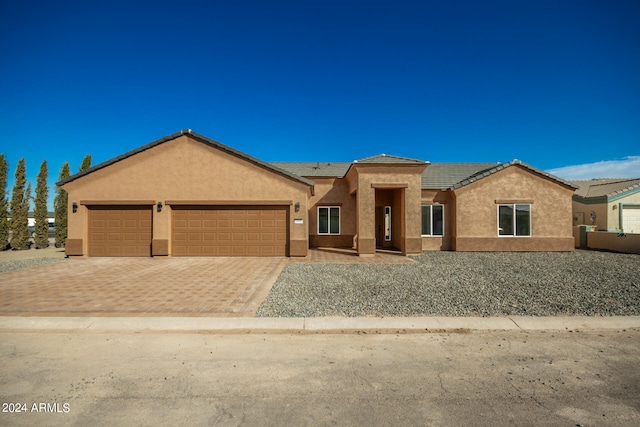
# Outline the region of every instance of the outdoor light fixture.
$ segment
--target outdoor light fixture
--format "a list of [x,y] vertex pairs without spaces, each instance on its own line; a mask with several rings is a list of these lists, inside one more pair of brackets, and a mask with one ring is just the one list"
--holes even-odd
[[299,212],[300,208],[300,202],[296,202],[295,205],[295,212]]
[[160,202],[157,202],[157,212],[161,212],[162,210],[162,206],[163,208],[162,202],[158,201]]
[[77,202],[73,202],[72,205],[72,212],[75,213],[77,212],[78,206]]

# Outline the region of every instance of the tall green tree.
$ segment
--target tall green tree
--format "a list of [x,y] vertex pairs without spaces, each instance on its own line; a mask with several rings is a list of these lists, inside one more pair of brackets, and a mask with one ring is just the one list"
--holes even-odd
[[83,160],[79,168],[78,172],[81,172],[91,167],[91,164],[92,158],[90,154],[87,154],[83,159]]
[[[67,237],[68,202],[68,195],[66,191],[60,187],[56,186],[56,196],[54,200],[55,222],[55,247],[64,247]],[[70,177],[70,167],[68,162],[65,162],[60,169],[58,182]]]
[[0,154],[0,250],[6,250],[9,246],[8,242],[9,234],[8,209],[8,201],[6,197],[7,194],[6,189],[8,174],[8,165],[4,154]]
[[35,206],[34,210],[35,228],[35,234],[34,241],[37,249],[45,248],[49,246],[48,233],[48,211],[47,207],[48,189],[47,181],[48,177],[48,170],[46,160],[44,160],[41,165],[37,178],[37,182],[35,192]]
[[25,159],[21,158],[18,163],[15,174],[15,183],[12,192],[12,196],[10,206],[10,211],[11,221],[10,225],[12,234],[10,244],[12,249],[21,250],[30,248],[28,225],[29,200],[31,189],[30,184],[25,191],[26,179],[26,170]]

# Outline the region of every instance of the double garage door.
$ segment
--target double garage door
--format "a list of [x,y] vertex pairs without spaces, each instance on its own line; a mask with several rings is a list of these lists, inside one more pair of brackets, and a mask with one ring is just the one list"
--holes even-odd
[[[286,256],[287,238],[287,207],[241,206],[218,206],[212,207],[172,206],[172,255],[177,256]],[[151,256],[153,217],[152,206],[89,206],[89,256],[97,257],[134,256]]]
[[285,207],[246,206],[210,207],[189,207],[173,206],[172,219],[172,255],[177,256],[286,256],[287,234],[287,211]]

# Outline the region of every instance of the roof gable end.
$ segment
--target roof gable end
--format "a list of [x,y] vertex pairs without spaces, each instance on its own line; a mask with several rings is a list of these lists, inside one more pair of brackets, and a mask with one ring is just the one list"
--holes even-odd
[[142,152],[169,141],[174,140],[182,136],[187,135],[193,139],[223,151],[286,177],[313,187],[313,182],[274,165],[270,164],[219,142],[199,134],[189,129],[185,129],[164,137],[125,153],[121,155],[96,165],[84,171],[74,174],[67,178],[56,183],[58,187],[75,180]]
[[391,155],[382,154],[372,156],[352,161],[357,164],[429,164],[428,161]]
[[457,183],[451,186],[449,190],[455,190],[465,186],[496,173],[511,166],[520,166],[525,168],[536,174],[540,175],[553,181],[559,184],[575,190],[577,187],[569,182],[525,163],[517,159],[516,159],[504,164],[501,163],[487,169],[481,170]]

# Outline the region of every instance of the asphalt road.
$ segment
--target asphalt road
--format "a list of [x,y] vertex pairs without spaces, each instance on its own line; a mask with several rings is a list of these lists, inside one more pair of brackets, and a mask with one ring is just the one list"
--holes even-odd
[[[3,403],[0,425],[88,425],[255,426],[314,425],[492,425],[625,426],[640,425],[640,329],[599,332],[514,331],[384,335],[362,334],[327,335],[245,334],[219,335],[188,333],[0,333],[0,396]],[[27,412],[15,412],[17,406]]]

